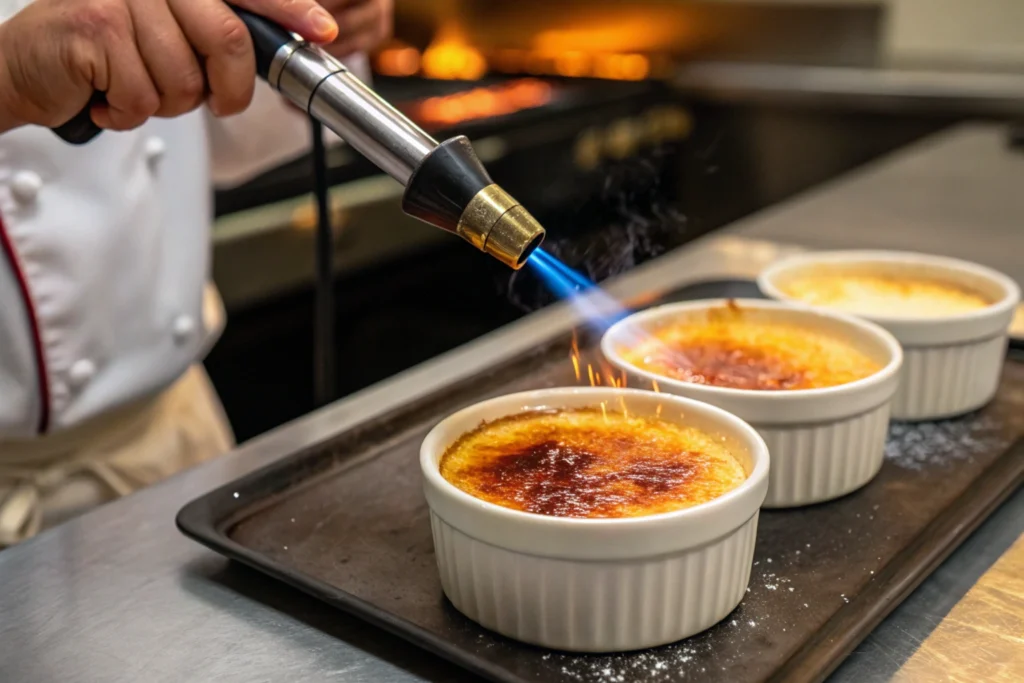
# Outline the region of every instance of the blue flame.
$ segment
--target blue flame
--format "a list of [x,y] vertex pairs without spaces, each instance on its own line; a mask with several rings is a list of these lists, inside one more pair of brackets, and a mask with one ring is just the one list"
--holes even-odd
[[577,271],[567,266],[557,258],[541,248],[537,248],[526,261],[542,280],[552,293],[560,299],[568,300],[583,316],[589,324],[601,330],[606,329],[616,322],[628,316],[631,312],[619,302],[606,293],[591,280]]
[[554,294],[560,298],[570,298],[582,292],[596,287],[595,283],[578,272],[568,267],[559,260],[541,248],[537,248],[529,258],[528,263],[537,273]]

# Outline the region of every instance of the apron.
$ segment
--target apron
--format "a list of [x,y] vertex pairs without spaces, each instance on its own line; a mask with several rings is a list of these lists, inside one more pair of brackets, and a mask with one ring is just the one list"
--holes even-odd
[[173,385],[159,394],[111,411],[93,420],[70,429],[27,441],[0,442],[0,549],[27,539],[44,530],[96,506],[128,494],[230,450],[234,444],[234,438],[222,406],[202,366],[196,363]]

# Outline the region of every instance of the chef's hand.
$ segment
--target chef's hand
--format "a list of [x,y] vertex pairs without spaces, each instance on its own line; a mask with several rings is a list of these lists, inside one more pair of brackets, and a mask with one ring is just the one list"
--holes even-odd
[[392,35],[393,23],[393,0],[321,0],[321,4],[333,15],[339,27],[339,32],[336,40],[325,47],[334,57],[343,58],[353,53],[370,51]]
[[[0,132],[29,123],[53,128],[68,121],[86,105],[94,91],[105,91],[107,104],[93,107],[92,120],[102,128],[121,130],[136,128],[152,116],[169,117],[186,113],[207,100],[212,111],[221,117],[245,110],[252,96],[255,80],[255,60],[250,36],[244,24],[222,0],[36,0],[0,25]],[[234,0],[236,5],[273,20],[311,41],[330,44],[338,35],[335,20],[313,0]]]

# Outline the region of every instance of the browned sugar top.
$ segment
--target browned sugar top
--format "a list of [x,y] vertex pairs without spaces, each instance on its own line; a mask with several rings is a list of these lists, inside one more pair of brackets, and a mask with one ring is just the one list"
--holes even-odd
[[619,350],[624,359],[636,366],[669,378],[700,384],[739,389],[770,391],[824,388],[844,384],[865,378],[880,370],[881,366],[852,345],[836,336],[795,324],[771,321],[748,315],[749,311],[731,302],[728,306],[710,309],[703,319],[685,319],[667,324],[652,332],[633,345]]
[[567,410],[527,412],[485,423],[464,435],[442,455],[440,474],[456,487],[482,500],[513,509],[552,516],[596,518],[631,517],[661,513],[692,506],[714,499],[739,485],[747,475],[719,438],[691,427],[682,426],[665,419],[637,416],[598,407]]

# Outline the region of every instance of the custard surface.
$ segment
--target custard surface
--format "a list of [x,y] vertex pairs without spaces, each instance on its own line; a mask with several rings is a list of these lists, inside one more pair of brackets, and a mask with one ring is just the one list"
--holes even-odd
[[943,317],[985,308],[993,303],[977,292],[938,280],[911,276],[893,276],[864,273],[814,273],[794,278],[779,289],[787,295],[808,303],[866,316],[876,315],[915,318]]
[[664,326],[644,336],[635,345],[619,348],[620,355],[629,363],[656,374],[682,381],[736,389],[773,391],[811,389],[841,385],[864,378],[880,370],[881,366],[851,345],[833,336],[796,325],[759,320],[738,306],[731,304],[709,311],[705,320],[688,320]]
[[710,501],[739,486],[747,478],[742,466],[720,440],[705,432],[657,418],[635,416],[606,407],[526,412],[485,423],[460,437],[442,456],[439,473],[451,484],[477,498],[507,508],[544,515],[580,518],[620,518],[644,516],[682,509]]

